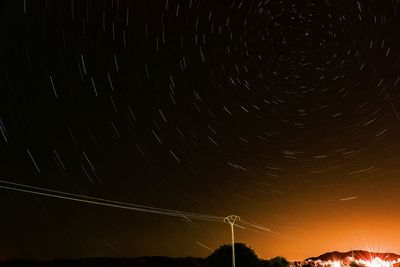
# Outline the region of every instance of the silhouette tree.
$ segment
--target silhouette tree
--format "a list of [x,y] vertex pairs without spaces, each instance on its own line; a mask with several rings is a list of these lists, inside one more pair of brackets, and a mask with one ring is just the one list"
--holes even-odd
[[[206,259],[207,267],[232,267],[232,245],[222,245],[222,246],[209,255]],[[245,244],[241,243],[235,243],[236,267],[259,267],[259,260],[253,249],[249,248]]]
[[266,264],[267,267],[287,267],[289,266],[289,262],[283,257],[278,256],[278,257],[273,258],[267,261]]

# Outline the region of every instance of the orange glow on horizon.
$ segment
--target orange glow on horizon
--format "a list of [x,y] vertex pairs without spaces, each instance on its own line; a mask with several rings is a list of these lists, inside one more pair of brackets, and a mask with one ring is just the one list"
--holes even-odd
[[[280,234],[260,235],[237,230],[238,242],[242,242],[247,244],[252,247],[260,258],[267,259],[277,256],[282,256],[292,261],[301,261],[307,258],[318,256],[327,252],[336,251],[346,252],[353,250],[361,250],[373,252],[390,253],[400,254],[400,234],[398,230],[400,224],[400,220],[393,216],[396,212],[395,207],[388,205],[383,205],[362,203],[348,207],[343,205],[341,206],[318,207],[304,215],[301,209],[288,208],[281,212],[280,216],[285,217],[290,217],[291,221],[289,221],[284,225],[271,225],[267,223],[272,220],[267,215],[265,219],[261,217],[256,221]],[[368,267],[376,267],[372,265]]]

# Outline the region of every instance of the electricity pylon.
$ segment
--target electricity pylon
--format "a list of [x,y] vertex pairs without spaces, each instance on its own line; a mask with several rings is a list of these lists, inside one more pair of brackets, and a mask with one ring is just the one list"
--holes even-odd
[[235,245],[234,232],[234,228],[235,222],[240,220],[240,217],[235,215],[230,215],[226,217],[225,216],[224,222],[225,222],[229,223],[231,227],[232,243],[232,267],[235,267]]

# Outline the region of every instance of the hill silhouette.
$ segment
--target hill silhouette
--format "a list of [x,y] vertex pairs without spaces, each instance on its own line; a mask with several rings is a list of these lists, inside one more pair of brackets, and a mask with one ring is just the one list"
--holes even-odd
[[396,260],[400,258],[400,255],[394,253],[384,252],[386,253],[372,252],[361,250],[351,250],[353,251],[343,252],[334,251],[332,252],[328,252],[316,257],[311,257],[306,260],[320,260],[324,261],[336,259],[334,260],[342,260],[346,258],[347,257],[351,257],[354,253],[354,257],[357,259],[369,259],[373,258],[378,257],[385,260]]
[[[159,256],[153,256],[133,258],[113,258],[103,257],[75,259],[57,259],[35,260],[29,260],[0,258],[0,267],[196,267],[231,266],[231,256],[230,251],[231,247],[228,245],[223,245],[212,253],[206,258],[185,257],[181,258],[175,258]],[[258,259],[254,251],[243,244],[235,244],[238,254],[242,254],[242,258],[238,257],[237,266],[283,267],[287,267],[288,263],[285,258],[277,257],[267,260]],[[387,260],[396,260],[400,258],[400,255],[393,253],[384,253],[372,252],[361,250],[353,250],[355,251],[342,252],[334,251],[325,253],[319,256],[307,258],[306,260],[342,260],[353,255],[358,259],[369,259],[377,257]]]
[[[232,267],[232,262],[231,245],[223,245],[214,251],[206,258],[196,258],[192,257],[176,258],[157,256],[133,258],[111,258],[105,257],[93,258],[71,259],[23,260],[13,259],[0,261],[0,267]],[[236,261],[237,267],[259,267],[261,262],[253,250],[242,243],[235,243],[236,254],[237,258]],[[281,267],[279,266],[271,266],[272,267]]]

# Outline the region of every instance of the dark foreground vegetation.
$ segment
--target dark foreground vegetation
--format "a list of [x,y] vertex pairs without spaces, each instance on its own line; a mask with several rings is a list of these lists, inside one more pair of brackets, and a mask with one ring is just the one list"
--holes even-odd
[[[223,245],[212,253],[206,258],[179,258],[157,257],[143,257],[131,259],[119,258],[92,258],[80,259],[58,260],[4,260],[0,261],[0,267],[232,267],[232,245]],[[277,257],[268,261],[259,259],[253,250],[245,245],[240,243],[235,244],[236,256],[236,267],[288,267],[288,262],[283,257]]]
[[192,258],[179,258],[157,257],[141,257],[139,258],[130,259],[116,258],[93,258],[79,259],[57,260],[45,260],[41,261],[31,260],[6,260],[0,263],[0,267],[176,267],[198,267],[202,266],[207,267],[204,263],[204,259]]

